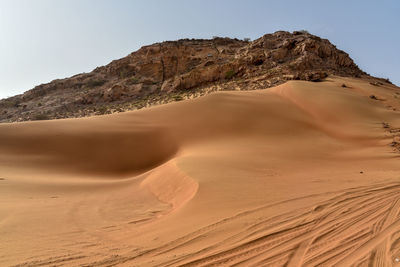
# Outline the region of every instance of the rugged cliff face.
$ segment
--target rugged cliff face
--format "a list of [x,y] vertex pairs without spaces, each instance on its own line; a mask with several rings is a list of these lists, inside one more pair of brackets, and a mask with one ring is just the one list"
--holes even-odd
[[49,83],[40,85],[20,95],[0,100],[0,121],[4,122],[89,116],[137,109],[147,106],[196,97],[217,90],[246,90],[266,88],[294,79],[318,81],[330,75],[361,77],[370,77],[358,68],[348,54],[338,49],[328,41],[303,31],[291,33],[281,31],[271,34],[267,34],[251,42],[227,38],[215,38],[211,40],[191,40],[187,39],[158,43],[143,47],[124,58],[116,60],[105,66],[97,68],[91,72],[76,75],[69,78],[55,80]]

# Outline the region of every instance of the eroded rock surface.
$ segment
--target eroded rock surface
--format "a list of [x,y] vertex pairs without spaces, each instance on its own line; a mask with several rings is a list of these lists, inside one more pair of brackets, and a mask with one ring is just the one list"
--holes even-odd
[[330,75],[359,77],[368,75],[359,69],[348,54],[338,49],[328,41],[303,31],[291,33],[280,31],[272,34],[267,34],[252,42],[227,38],[216,38],[209,40],[185,39],[154,44],[145,46],[125,57],[98,68],[89,73],[78,74],[69,78],[55,80],[49,83],[40,85],[20,95],[0,101],[0,122],[78,117],[137,109],[151,105],[195,97],[217,90],[246,90],[266,88],[294,79],[319,81]]

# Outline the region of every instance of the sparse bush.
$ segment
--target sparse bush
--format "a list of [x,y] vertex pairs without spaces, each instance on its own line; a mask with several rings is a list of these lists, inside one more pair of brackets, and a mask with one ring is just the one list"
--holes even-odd
[[228,79],[232,79],[233,78],[235,74],[234,70],[230,70],[225,73],[225,78]]
[[252,40],[249,38],[244,38],[243,40],[246,42],[250,42]]
[[97,108],[97,113],[100,114],[106,114],[108,110],[106,106],[101,106]]
[[126,77],[128,73],[127,72],[126,70],[121,70],[119,74],[120,78],[122,79]]
[[294,31],[293,33],[294,35],[307,34],[311,34],[306,30],[300,30],[298,31]]
[[139,78],[135,76],[131,77],[128,81],[128,84],[138,84],[139,82]]
[[390,84],[392,84],[392,83],[389,78],[385,78],[385,81]]
[[176,101],[181,101],[185,99],[183,97],[179,95],[175,95],[174,97],[173,95],[173,99]]
[[96,87],[104,85],[106,81],[104,80],[90,80],[87,84],[88,87]]
[[33,115],[32,119],[35,120],[48,120],[51,118],[46,114],[41,113]]

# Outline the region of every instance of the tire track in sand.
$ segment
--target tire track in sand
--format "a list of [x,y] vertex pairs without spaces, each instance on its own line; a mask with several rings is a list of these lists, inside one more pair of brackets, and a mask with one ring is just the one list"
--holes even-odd
[[[109,257],[95,263],[96,266],[111,266],[123,264],[138,266],[280,266],[389,266],[396,263],[395,259],[400,257],[400,183],[387,183],[346,189],[338,192],[329,192],[330,198],[310,206],[294,210],[288,210],[271,218],[269,211],[271,207],[276,207],[286,203],[277,203],[246,211],[198,229],[192,232],[144,250],[139,249],[131,252],[123,253],[116,257]],[[238,229],[223,239],[212,242],[203,242],[203,246],[191,246],[202,239],[227,229]],[[230,227],[234,225],[243,225],[243,227]],[[294,199],[286,202],[297,201],[300,199]],[[305,196],[304,198],[313,198],[313,196]]]
[[[293,211],[282,214],[272,219],[266,216],[236,234],[234,242],[229,238],[211,246],[206,250],[179,257],[162,266],[297,266],[318,266],[323,265],[348,266],[368,263],[374,266],[387,266],[393,264],[396,257],[390,249],[396,240],[391,239],[392,234],[400,230],[400,183],[392,183],[345,190],[326,201],[302,211],[299,215],[293,216]],[[214,226],[218,228],[234,222],[234,217]],[[208,233],[212,235],[213,229],[209,229]],[[186,241],[190,240],[190,236],[186,236]],[[251,216],[251,211],[244,216]],[[253,213],[263,213],[258,210]]]

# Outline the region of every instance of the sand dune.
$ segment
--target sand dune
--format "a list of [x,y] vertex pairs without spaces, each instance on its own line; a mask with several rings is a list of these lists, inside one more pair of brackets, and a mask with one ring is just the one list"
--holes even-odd
[[91,118],[8,124],[0,124],[0,266],[232,266],[390,266],[400,262],[400,165],[396,142],[400,142],[400,89],[390,85],[373,86],[366,80],[334,77],[319,83],[292,81],[267,90],[218,92],[201,98],[131,112]]

